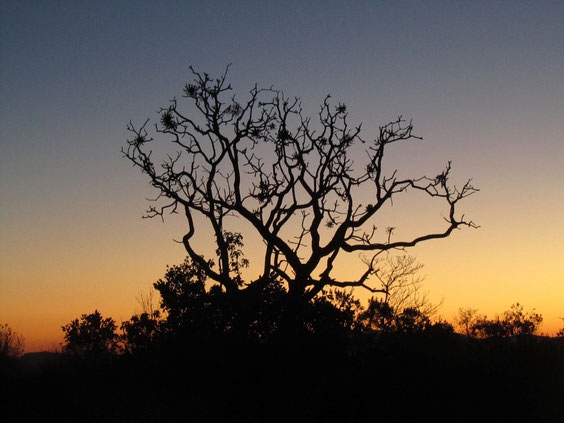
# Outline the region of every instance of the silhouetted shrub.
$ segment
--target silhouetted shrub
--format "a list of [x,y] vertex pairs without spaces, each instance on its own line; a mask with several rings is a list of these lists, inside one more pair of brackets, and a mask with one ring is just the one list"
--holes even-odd
[[152,313],[147,313],[145,312],[132,316],[130,320],[122,323],[121,328],[123,332],[122,338],[124,342],[124,347],[126,351],[131,353],[150,349],[157,341],[160,334],[162,322],[160,319],[160,312],[157,310]]
[[83,314],[80,319],[75,319],[68,324],[63,326],[64,338],[63,351],[72,355],[93,358],[103,357],[117,353],[119,349],[119,337],[116,331],[116,326],[115,321],[111,318],[103,318],[100,312],[96,310],[90,314]]
[[[168,338],[180,338],[196,340],[200,338],[219,337],[257,342],[265,342],[274,338],[278,340],[287,336],[322,334],[344,335],[354,328],[360,304],[352,295],[341,290],[328,290],[320,292],[311,302],[300,298],[294,303],[281,283],[266,279],[246,290],[228,292],[216,284],[208,285],[204,274],[196,264],[187,259],[184,263],[169,267],[164,278],[153,284],[161,297],[161,303],[164,319],[160,325],[154,325]],[[129,323],[123,327],[130,330],[141,324],[137,318],[133,324]]]
[[9,357],[19,357],[23,353],[24,347],[24,338],[20,335],[13,331],[8,324],[0,324],[0,354]]
[[523,336],[532,335],[537,332],[543,319],[541,314],[533,312],[525,312],[523,306],[518,303],[511,306],[510,310],[504,312],[502,316],[497,316],[493,319],[489,320],[485,317],[480,316],[471,324],[469,332],[473,335],[482,338],[507,338],[517,336]]
[[426,313],[424,309],[420,309],[413,307],[408,307],[397,310],[389,304],[382,300],[373,298],[369,300],[367,308],[358,314],[358,325],[363,327],[366,330],[376,331],[383,334],[422,334],[432,330],[436,332],[441,331],[452,333],[455,329],[447,322],[441,320],[433,322],[430,315]]

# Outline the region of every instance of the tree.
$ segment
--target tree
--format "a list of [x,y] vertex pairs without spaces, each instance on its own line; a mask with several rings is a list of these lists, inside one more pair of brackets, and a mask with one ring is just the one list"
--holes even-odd
[[481,338],[507,338],[517,336],[524,336],[536,334],[543,320],[542,315],[535,312],[525,312],[523,306],[518,303],[511,305],[509,310],[505,311],[502,316],[497,316],[491,320],[487,319],[487,316],[476,316],[470,327],[469,333],[473,336]]
[[428,332],[432,330],[436,332],[454,332],[451,324],[441,319],[434,321],[424,308],[409,307],[401,308],[396,308],[380,299],[373,298],[369,300],[368,307],[359,314],[358,321],[361,326],[368,330],[373,330],[385,334],[410,334]]
[[458,327],[462,332],[468,336],[474,337],[476,335],[477,323],[478,322],[483,320],[483,317],[477,314],[477,309],[465,308],[459,308],[457,318],[456,316],[455,322]]
[[426,293],[422,291],[424,278],[418,274],[423,267],[414,256],[404,255],[392,256],[388,254],[386,257],[377,259],[374,263],[378,269],[373,278],[378,282],[378,290],[381,294],[381,298],[376,299],[396,310],[401,310],[409,308],[414,309],[429,317],[433,316],[441,306],[441,303],[437,304],[430,303]]
[[12,330],[10,326],[6,323],[7,324],[0,324],[0,354],[9,357],[19,357],[23,353],[24,347],[24,338],[20,335]]
[[116,326],[115,321],[111,318],[103,318],[100,311],[96,310],[90,314],[83,314],[80,319],[75,319],[66,325],[62,326],[64,334],[64,340],[63,351],[72,355],[87,357],[91,358],[107,356],[116,353],[119,349],[119,337],[116,331]]
[[[182,242],[190,258],[204,275],[230,294],[246,290],[259,290],[273,282],[284,286],[290,303],[301,304],[312,299],[326,288],[362,287],[375,293],[384,291],[371,285],[370,277],[379,273],[378,256],[384,252],[411,247],[428,240],[446,238],[457,228],[477,226],[457,211],[460,201],[478,191],[469,180],[459,189],[450,183],[451,163],[435,176],[400,177],[398,170],[389,172],[385,164],[385,152],[395,144],[422,139],[413,134],[413,124],[401,118],[381,126],[375,139],[369,143],[361,137],[361,125],[350,126],[346,105],[339,103],[332,107],[329,95],[322,102],[316,123],[304,115],[299,98],[287,98],[281,91],[253,86],[246,100],[240,101],[230,93],[233,89],[227,81],[228,69],[217,79],[191,69],[195,80],[184,87],[183,98],[193,105],[186,111],[176,99],[160,111],[160,122],[153,127],[160,140],[169,138],[175,151],[164,153],[164,162],[157,166],[156,153],[150,148],[158,142],[149,133],[148,120],[138,127],[130,122],[128,129],[132,135],[123,151],[124,156],[145,174],[157,192],[154,205],[149,208],[147,217],[162,217],[167,213],[183,212],[187,227]],[[430,198],[442,200],[445,207],[444,229],[438,231],[424,232],[407,239],[394,240],[394,228],[378,229],[374,224],[376,217],[397,195],[409,191],[422,193]],[[250,264],[243,256],[243,232],[233,229],[247,225],[265,243],[259,277],[245,280],[243,270]],[[367,254],[363,271],[344,280],[333,275],[337,257],[357,253]],[[216,248],[214,257],[206,257],[196,248],[195,237],[206,221],[212,232]],[[361,165],[353,161],[354,148],[364,147],[366,162]],[[363,198],[367,192],[373,193],[373,198]]]
[[505,311],[502,320],[508,336],[514,336],[531,335],[537,332],[543,320],[542,315],[535,312],[534,310],[530,312],[525,312],[524,308],[521,304],[517,303],[512,305],[508,311]]
[[157,281],[154,286],[161,296],[161,306],[166,316],[166,325],[165,330],[171,332],[209,332],[223,329],[224,321],[223,314],[214,300],[217,290],[213,289],[207,292],[205,284],[206,276],[200,267],[187,258],[182,264],[168,267],[164,278]]
[[145,295],[142,291],[136,299],[141,307],[141,310],[132,316],[128,321],[122,322],[121,329],[123,333],[121,337],[124,343],[124,347],[125,351],[132,353],[150,349],[157,341],[161,333],[163,322],[161,319],[161,311],[156,308],[154,304],[153,291],[149,291]]
[[[181,341],[198,342],[205,338],[248,340],[263,342],[281,335],[280,327],[283,321],[286,292],[285,288],[274,281],[262,285],[260,289],[249,289],[239,292],[238,296],[221,289],[218,285],[206,286],[206,275],[198,265],[188,258],[181,264],[168,267],[164,278],[157,281],[154,286],[161,296],[161,306],[165,320],[157,326],[161,333]],[[361,309],[360,304],[351,294],[342,290],[324,290],[302,309],[295,330],[292,334],[326,334],[331,333],[334,339],[335,335],[348,333],[356,324],[357,312]],[[138,318],[127,323],[126,329],[139,327]]]
[[160,328],[162,323],[160,319],[160,312],[157,310],[151,313],[145,312],[133,315],[128,321],[122,323],[121,328],[123,332],[122,338],[125,344],[124,346],[126,351],[130,353],[147,350],[154,345],[160,333]]
[[417,262],[415,257],[406,255],[398,256],[388,256],[384,258],[379,258],[376,262],[379,271],[374,275],[379,284],[380,296],[374,296],[368,300],[367,308],[359,316],[359,323],[366,328],[386,333],[406,333],[423,332],[435,324],[430,320],[440,306],[432,304],[428,299],[426,294],[421,292],[423,278],[417,274],[422,269],[423,265]]

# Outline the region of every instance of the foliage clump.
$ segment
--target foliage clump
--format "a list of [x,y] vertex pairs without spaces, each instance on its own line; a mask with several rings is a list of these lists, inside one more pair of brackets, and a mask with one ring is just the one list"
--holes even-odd
[[160,296],[160,310],[149,309],[122,324],[123,338],[126,350],[130,352],[145,350],[152,345],[165,342],[186,342],[196,345],[219,340],[261,344],[299,341],[308,338],[320,342],[330,338],[336,343],[363,333],[376,333],[382,335],[409,335],[436,332],[452,333],[452,325],[442,321],[433,321],[433,315],[436,310],[420,292],[421,279],[413,277],[421,267],[413,258],[406,257],[395,260],[390,259],[388,271],[381,274],[383,287],[380,298],[372,297],[365,308],[350,290],[325,288],[310,301],[297,304],[291,301],[285,288],[274,281],[266,281],[249,289],[234,292],[223,289],[221,285],[209,280],[201,267],[188,258],[181,264],[168,267],[164,277],[155,283],[154,287]]
[[534,311],[526,312],[521,304],[517,303],[511,306],[509,310],[505,311],[502,315],[498,315],[492,319],[479,315],[475,309],[459,309],[457,322],[462,331],[469,336],[477,338],[509,338],[519,336],[527,336],[537,333],[543,320],[542,315]]
[[75,319],[68,324],[63,326],[64,338],[63,351],[71,355],[92,358],[100,358],[114,354],[119,351],[119,336],[116,332],[117,327],[115,321],[111,318],[104,318],[97,309],[93,313],[87,314],[83,314],[80,319]]

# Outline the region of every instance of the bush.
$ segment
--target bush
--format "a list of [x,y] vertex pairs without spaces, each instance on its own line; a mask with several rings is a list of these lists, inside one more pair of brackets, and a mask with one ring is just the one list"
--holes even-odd
[[542,315],[534,312],[525,312],[523,306],[518,303],[511,306],[510,310],[504,312],[502,316],[497,316],[492,320],[488,320],[486,316],[477,318],[471,326],[470,331],[474,336],[481,338],[507,338],[517,336],[524,336],[536,334],[543,320]]
[[156,341],[159,335],[162,322],[159,318],[160,314],[158,310],[151,313],[145,312],[132,316],[130,320],[122,323],[121,328],[123,332],[122,340],[124,341],[126,350],[131,353],[139,351],[148,350]]
[[10,328],[8,324],[0,324],[0,355],[11,357],[19,357],[23,353],[24,347],[24,338],[20,335],[15,332]]
[[75,319],[70,323],[62,327],[65,342],[63,346],[63,351],[72,355],[90,357],[100,357],[114,354],[119,351],[119,337],[116,332],[116,326],[115,321],[111,318],[103,318],[100,312],[96,310],[90,314],[83,314],[80,319]]

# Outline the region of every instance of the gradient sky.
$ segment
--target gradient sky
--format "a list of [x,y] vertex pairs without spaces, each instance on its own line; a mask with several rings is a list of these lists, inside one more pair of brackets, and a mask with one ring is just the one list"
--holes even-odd
[[[201,1],[96,1],[4,1],[0,7],[0,92],[0,320],[25,337],[27,351],[55,348],[62,339],[61,325],[95,308],[119,322],[128,319],[138,307],[136,297],[164,274],[166,265],[182,262],[185,250],[172,240],[182,238],[182,219],[141,220],[152,192],[143,176],[120,155],[127,136],[126,124],[156,117],[156,109],[178,95],[189,78],[188,65],[217,76],[231,62],[230,80],[241,97],[256,83],[281,89],[289,96],[299,96],[312,115],[326,93],[347,104],[351,121],[364,124],[364,136],[370,139],[380,125],[400,115],[413,119],[417,134],[425,141],[394,154],[399,166],[416,174],[437,174],[450,159],[457,182],[470,178],[482,191],[461,204],[461,209],[482,227],[476,230],[462,230],[445,240],[434,241],[410,251],[424,264],[425,288],[433,301],[445,300],[439,313],[451,321],[459,307],[472,307],[491,317],[517,302],[544,315],[543,331],[550,334],[563,325],[564,307],[564,3],[560,1],[385,2],[369,1]],[[423,209],[399,203],[396,212],[416,223]]]

